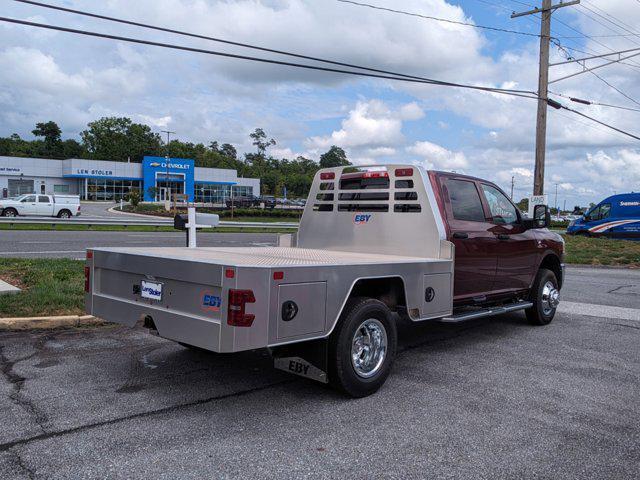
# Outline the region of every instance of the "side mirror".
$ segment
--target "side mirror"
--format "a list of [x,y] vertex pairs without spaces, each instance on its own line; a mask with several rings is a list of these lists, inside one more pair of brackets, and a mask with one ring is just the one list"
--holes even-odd
[[533,215],[534,228],[548,228],[551,223],[551,215],[549,209],[547,205],[535,205]]

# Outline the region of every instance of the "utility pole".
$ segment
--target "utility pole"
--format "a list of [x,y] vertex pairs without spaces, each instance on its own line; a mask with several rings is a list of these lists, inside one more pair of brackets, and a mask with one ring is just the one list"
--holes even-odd
[[536,132],[535,158],[534,181],[534,195],[544,195],[544,176],[546,145],[546,133],[548,90],[549,51],[551,22],[551,14],[556,9],[580,3],[580,0],[574,0],[567,2],[561,2],[555,5],[551,5],[551,0],[542,0],[542,8],[537,8],[524,12],[511,14],[511,18],[515,18],[528,15],[541,13],[539,74],[538,85],[538,97]]
[[558,183],[555,183],[555,199],[554,203],[556,208],[556,213],[557,217],[559,217],[558,202]]
[[511,190],[510,199],[513,200],[514,184],[514,176],[512,176],[511,183]]

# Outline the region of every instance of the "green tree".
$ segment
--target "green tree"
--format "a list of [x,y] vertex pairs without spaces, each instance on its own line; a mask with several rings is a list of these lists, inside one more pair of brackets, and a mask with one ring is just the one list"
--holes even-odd
[[159,155],[163,149],[159,133],[154,133],[148,125],[134,123],[127,117],[104,117],[88,124],[88,129],[81,132],[82,143],[91,157],[97,159],[120,161],[125,161],[129,158],[133,161],[141,161],[144,155]]
[[256,128],[253,133],[250,134],[250,138],[252,139],[252,145],[256,146],[258,155],[264,157],[266,153],[266,150],[268,147],[276,145],[276,141],[272,138],[267,141],[267,136],[262,128]]
[[334,145],[325,153],[320,156],[320,168],[328,168],[352,165],[347,159],[345,151],[341,148]]
[[49,157],[51,156],[56,157],[60,156],[62,153],[61,130],[56,123],[57,122],[50,121],[42,123],[37,123],[36,128],[32,130],[32,134],[37,137],[44,137],[44,142],[42,155]]
[[528,210],[528,205],[529,201],[528,198],[524,198],[517,202],[516,205],[520,211],[525,212],[529,211]]

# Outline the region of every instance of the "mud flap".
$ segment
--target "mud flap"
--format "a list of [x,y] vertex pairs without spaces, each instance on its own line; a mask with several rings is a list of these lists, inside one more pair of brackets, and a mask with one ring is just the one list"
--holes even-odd
[[274,359],[274,367],[287,372],[323,383],[329,383],[327,371],[328,340],[315,340],[311,341],[282,346],[273,348],[271,352]]

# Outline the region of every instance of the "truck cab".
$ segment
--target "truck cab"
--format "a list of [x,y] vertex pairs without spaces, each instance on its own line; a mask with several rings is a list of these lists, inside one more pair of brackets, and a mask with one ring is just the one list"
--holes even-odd
[[627,193],[610,196],[603,200],[588,211],[583,217],[570,222],[566,233],[573,235],[596,236],[603,236],[611,238],[633,239],[640,240],[640,193]]
[[561,236],[546,229],[533,228],[509,198],[496,184],[484,179],[444,172],[429,171],[429,176],[435,190],[439,194],[438,203],[446,225],[447,238],[455,247],[454,305],[484,304],[511,298],[526,296],[540,267],[552,269],[561,287],[563,278],[563,267],[564,243]]

